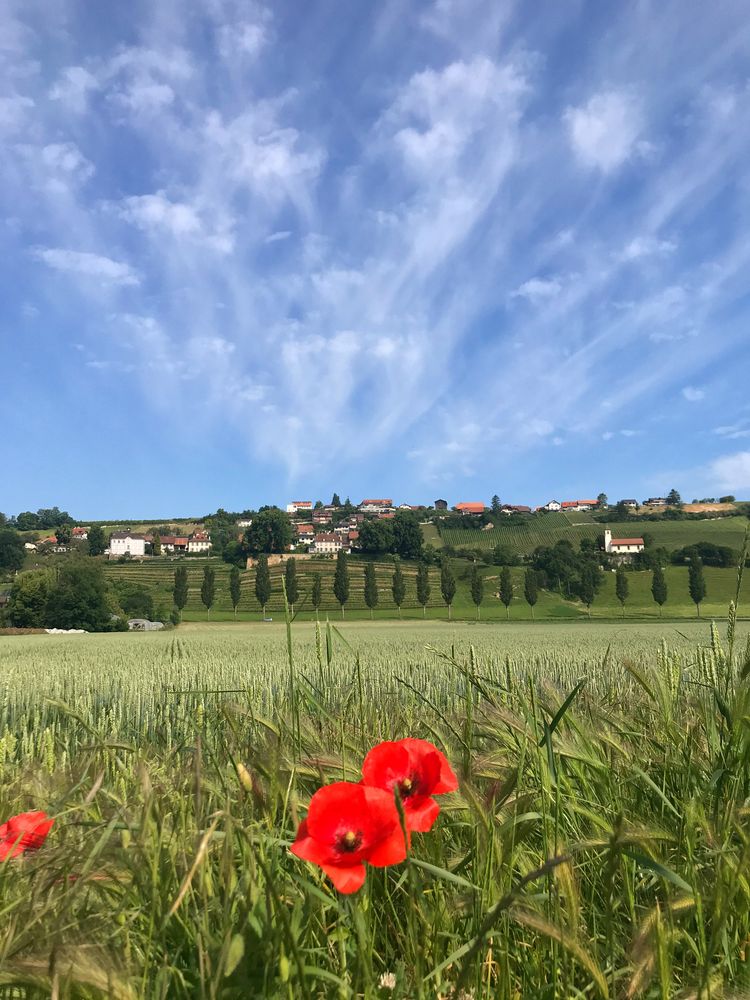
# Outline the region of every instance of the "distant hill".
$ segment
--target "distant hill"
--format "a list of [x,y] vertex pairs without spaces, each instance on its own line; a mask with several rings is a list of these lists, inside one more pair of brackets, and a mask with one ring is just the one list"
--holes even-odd
[[[505,515],[499,515],[492,530],[465,528],[440,528],[442,543],[454,547],[492,549],[499,544],[506,545],[521,555],[530,554],[537,546],[552,545],[562,539],[568,539],[576,548],[582,538],[594,538],[603,533],[605,525],[594,520],[591,514],[552,512],[528,517],[523,524],[508,524]],[[738,515],[694,520],[659,520],[636,522],[607,522],[615,537],[632,537],[647,532],[653,535],[656,545],[663,546],[670,551],[699,541],[708,541],[740,550],[748,521],[746,517]]]

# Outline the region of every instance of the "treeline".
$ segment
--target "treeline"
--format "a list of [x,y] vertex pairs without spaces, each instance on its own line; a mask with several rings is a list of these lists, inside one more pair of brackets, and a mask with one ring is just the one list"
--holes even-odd
[[13,516],[8,517],[0,511],[0,525],[6,525],[19,531],[48,530],[63,525],[75,525],[77,521],[66,511],[62,511],[56,506],[52,508],[41,508],[35,512],[25,511]]
[[108,585],[100,564],[77,559],[56,570],[37,570],[19,574],[13,583],[5,616],[10,625],[21,628],[43,628],[82,629],[92,632],[123,631],[127,629],[126,615],[119,603],[116,589]]

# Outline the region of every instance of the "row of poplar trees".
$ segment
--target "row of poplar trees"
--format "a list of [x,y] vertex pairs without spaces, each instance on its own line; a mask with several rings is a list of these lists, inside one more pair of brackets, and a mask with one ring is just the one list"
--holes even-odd
[[[340,606],[343,619],[350,594],[350,574],[346,552],[338,553],[333,583],[333,593]],[[267,605],[272,594],[272,585],[267,556],[262,553],[258,558],[255,577],[255,595],[265,618]],[[688,583],[691,600],[695,603],[698,616],[707,592],[701,559],[695,554],[689,565]],[[457,587],[455,575],[449,561],[444,559],[440,571],[440,591],[450,619]],[[364,567],[364,600],[372,618],[380,597],[375,564],[369,561]],[[173,598],[177,619],[187,603],[188,594],[187,566],[179,566],[174,573]],[[418,562],[416,578],[416,596],[425,617],[432,590],[427,563]],[[292,613],[299,598],[299,586],[294,557],[285,561],[284,592]],[[207,564],[203,572],[201,598],[208,618],[216,596],[215,569]],[[511,605],[516,594],[510,568],[506,566],[501,570],[498,596],[509,618]],[[391,594],[400,616],[406,594],[406,583],[400,562],[396,559],[391,581]],[[658,565],[653,572],[651,591],[660,613],[669,595],[663,568]],[[532,620],[538,597],[538,575],[532,567],[528,567],[524,577],[524,597],[531,610]],[[479,620],[484,596],[484,580],[476,564],[472,568],[470,584],[471,597]],[[629,591],[629,582],[624,563],[616,569],[615,590],[624,617]],[[241,597],[241,572],[235,565],[230,572],[229,583],[230,599],[236,616]],[[322,605],[323,589],[323,575],[318,572],[313,575],[310,602],[316,613]],[[589,612],[597,591],[592,583],[589,593],[585,589],[582,598]]]

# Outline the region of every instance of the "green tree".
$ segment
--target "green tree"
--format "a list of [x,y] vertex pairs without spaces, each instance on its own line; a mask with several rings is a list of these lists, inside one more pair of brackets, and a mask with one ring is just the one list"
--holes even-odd
[[406,585],[401,566],[400,560],[396,559],[395,566],[392,578],[392,587],[391,587],[393,599],[399,611],[399,619],[402,615],[402,605],[404,601],[406,592]]
[[597,497],[597,503],[600,508],[604,508],[608,506],[608,498],[606,493],[600,492]]
[[491,503],[491,511],[493,515],[501,514],[501,504],[499,496],[497,494],[492,496]]
[[342,618],[344,618],[344,609],[349,597],[350,584],[347,555],[343,550],[340,550],[337,556],[333,587],[334,594],[341,607]]
[[511,571],[509,566],[504,566],[500,576],[500,599],[506,609],[506,619],[509,619],[509,609],[514,597],[514,586]]
[[707,590],[703,570],[703,565],[701,560],[697,553],[694,553],[689,564],[688,575],[689,592],[691,599],[696,606],[697,616],[700,617],[700,605],[706,596]]
[[229,585],[230,597],[234,613],[235,620],[236,620],[238,607],[241,599],[241,572],[238,566],[234,565],[230,570],[229,579]]
[[154,606],[153,595],[147,587],[125,580],[116,582],[115,587],[118,603],[126,618],[144,618],[153,621],[154,615]]
[[178,566],[175,570],[174,574],[173,597],[173,602],[180,615],[187,603],[188,597],[188,578],[187,567],[183,566]]
[[254,555],[261,553],[283,553],[292,542],[293,534],[289,516],[283,511],[275,507],[263,510],[253,519],[253,523],[247,529],[244,534],[243,543],[247,552]]
[[22,568],[25,560],[24,542],[22,536],[12,529],[0,529],[0,571],[16,572]]
[[312,605],[315,610],[317,619],[319,609],[322,603],[322,575],[319,571],[314,574],[311,592],[311,601]]
[[272,592],[272,587],[267,554],[261,553],[257,560],[255,580],[255,594],[259,604],[261,605],[264,619],[266,616],[266,607]]
[[334,492],[332,498],[331,502],[331,506],[336,507],[341,507],[341,501],[338,493]]
[[60,569],[56,583],[50,588],[44,614],[45,626],[66,629],[82,629],[93,632],[109,631],[112,627],[111,611],[107,598],[106,584],[101,564],[85,561],[77,561]]
[[103,528],[99,525],[93,525],[88,533],[88,550],[90,556],[97,556],[103,554],[107,545],[107,540]]
[[368,519],[360,526],[357,546],[361,551],[375,555],[394,552],[394,535],[393,522],[389,520]]
[[152,552],[153,556],[161,556],[161,538],[159,534],[155,533],[152,537]]
[[55,532],[58,544],[61,545],[69,545],[72,539],[72,529],[70,525],[66,523],[63,523],[56,527]]
[[210,611],[215,599],[216,590],[215,579],[215,569],[211,566],[207,564],[204,568],[201,590],[201,599],[207,611],[207,620],[210,616]]
[[422,552],[423,538],[418,516],[413,511],[398,511],[391,522],[393,526],[393,552],[404,559],[418,559]]
[[286,561],[284,574],[285,588],[287,601],[291,609],[292,614],[294,614],[294,607],[298,600],[299,594],[298,580],[296,570],[296,560],[292,557]]
[[668,494],[666,499],[668,504],[678,507],[682,505],[682,501],[680,493],[676,489],[672,488]]
[[536,570],[532,567],[528,567],[525,573],[524,582],[524,594],[526,602],[530,605],[532,620],[534,619],[534,609],[538,599],[538,582]]
[[50,574],[46,571],[35,571],[19,574],[14,581],[11,591],[8,612],[11,625],[20,628],[40,628],[45,626],[45,611],[51,584]]
[[370,611],[371,620],[373,617],[373,611],[378,605],[379,596],[375,568],[375,563],[369,562],[365,564],[364,573],[364,600],[367,607]]
[[421,560],[417,567],[416,584],[417,600],[423,608],[423,618],[426,618],[426,607],[429,601],[431,590],[428,565]]
[[450,621],[452,614],[452,604],[455,597],[456,589],[456,580],[449,561],[446,557],[441,564],[441,575],[440,580],[441,594],[445,604],[448,608],[448,618]]
[[667,583],[662,565],[656,565],[653,570],[653,574],[651,590],[654,601],[658,604],[660,618],[662,614],[662,606],[666,603],[668,596],[668,592]]
[[484,595],[484,581],[476,563],[472,566],[470,587],[472,600],[476,607],[477,619],[479,619]]
[[629,595],[629,583],[624,563],[620,563],[617,568],[615,576],[615,589],[617,600],[621,603],[622,617],[625,618],[625,604]]
[[579,595],[583,603],[586,605],[589,618],[591,617],[591,606],[595,598],[597,587],[597,580],[596,567],[591,564],[586,564],[582,570],[579,591]]

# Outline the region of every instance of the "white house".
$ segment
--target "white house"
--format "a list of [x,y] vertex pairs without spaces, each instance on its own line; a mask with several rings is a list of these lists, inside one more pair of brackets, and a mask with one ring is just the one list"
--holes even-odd
[[313,510],[313,501],[292,501],[286,505],[286,512],[290,514],[309,513]]
[[379,513],[391,511],[393,505],[392,498],[377,498],[373,499],[363,499],[358,508],[365,513]]
[[90,528],[87,526],[83,526],[79,527],[73,527],[72,532],[72,540],[87,540]]
[[36,551],[37,547],[35,543],[27,542],[23,544],[26,551]]
[[652,497],[644,501],[644,506],[653,507],[660,507],[667,506],[668,502],[667,498],[659,497]]
[[127,531],[115,531],[110,536],[109,550],[111,556],[119,556],[128,554],[134,557],[145,555],[146,536],[144,534],[134,533]]
[[604,533],[604,546],[606,553],[614,555],[630,555],[645,551],[645,546],[643,538],[627,538],[613,539],[611,530],[607,528]]
[[205,531],[195,531],[189,538],[187,548],[188,553],[208,553],[211,548],[211,542],[210,537]]
[[556,500],[550,500],[544,505],[542,509],[551,512],[557,512],[561,510],[561,503]]
[[252,525],[252,518],[246,518],[244,519],[239,519],[236,523],[238,528],[246,528]]
[[618,502],[618,506],[621,505],[627,508],[631,509],[635,509],[638,505],[636,499],[623,499]]
[[313,547],[315,554],[336,554],[343,549],[348,552],[349,551],[348,536],[344,536],[332,532],[328,533],[319,533],[315,535],[314,543]]

